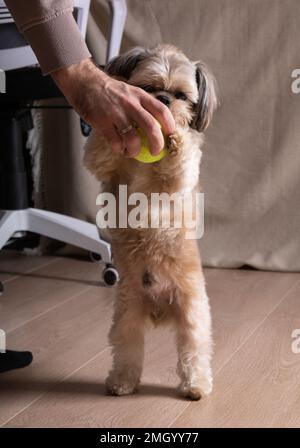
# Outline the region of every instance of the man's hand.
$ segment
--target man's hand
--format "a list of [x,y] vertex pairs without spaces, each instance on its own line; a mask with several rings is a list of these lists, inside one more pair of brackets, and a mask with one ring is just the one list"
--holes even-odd
[[172,114],[166,106],[141,89],[121,81],[115,80],[96,67],[89,58],[78,63],[51,73],[53,78],[69,102],[83,119],[106,138],[115,152],[123,152],[131,158],[140,152],[140,139],[135,128],[121,137],[118,132],[134,123],[144,130],[148,137],[152,155],[158,154],[164,145],[164,139],[160,128],[156,120],[161,124],[163,133],[169,135],[175,132],[175,124]]

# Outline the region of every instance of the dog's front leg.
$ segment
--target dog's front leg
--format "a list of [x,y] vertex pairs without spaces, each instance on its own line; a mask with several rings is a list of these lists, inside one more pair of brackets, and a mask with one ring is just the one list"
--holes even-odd
[[129,292],[124,294],[120,293],[117,299],[113,323],[109,336],[112,347],[113,361],[113,365],[106,381],[107,392],[114,395],[123,395],[135,392],[139,384],[142,371],[144,352],[144,319],[135,300],[131,296]]
[[94,131],[93,131],[87,141],[85,147],[84,155],[83,160],[84,164],[89,171],[101,182],[111,182],[114,178],[116,183],[118,181],[116,180],[120,170],[120,168],[124,162],[124,157],[120,154],[115,154],[109,145],[104,138],[100,136]]
[[180,387],[180,391],[184,396],[193,400],[198,400],[202,397],[209,394],[212,389],[212,376],[210,363],[212,352],[211,325],[210,310],[204,284],[201,284],[199,288],[189,292],[188,295],[183,295],[179,300],[179,311],[177,327],[178,366],[177,370],[181,380]]

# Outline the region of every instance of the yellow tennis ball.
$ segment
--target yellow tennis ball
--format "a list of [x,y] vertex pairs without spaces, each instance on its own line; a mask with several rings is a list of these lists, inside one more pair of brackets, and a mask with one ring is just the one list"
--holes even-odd
[[[146,163],[153,163],[159,161],[167,155],[167,150],[166,152],[165,146],[158,155],[152,155],[150,151],[149,142],[147,137],[145,133],[141,128],[137,128],[137,131],[140,137],[141,141],[141,149],[138,155],[133,158],[139,161],[139,162]],[[159,123],[158,123],[160,127],[161,127]]]

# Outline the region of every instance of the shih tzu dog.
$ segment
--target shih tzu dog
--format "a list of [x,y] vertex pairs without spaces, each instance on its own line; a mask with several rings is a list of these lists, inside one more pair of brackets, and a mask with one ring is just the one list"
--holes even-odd
[[[187,399],[198,400],[212,391],[211,357],[212,353],[211,322],[210,311],[196,238],[186,238],[187,227],[170,228],[121,228],[109,229],[106,235],[111,243],[115,264],[120,274],[113,323],[110,333],[113,357],[113,365],[106,382],[108,393],[115,395],[129,394],[137,390],[142,372],[144,349],[144,332],[149,322],[156,324],[172,322],[175,328],[178,353],[177,371],[180,378],[180,391]],[[214,79],[203,63],[190,61],[179,49],[169,45],[160,45],[153,49],[135,48],[107,63],[106,72],[112,76],[144,89],[167,105],[174,117],[176,125],[176,133],[168,138],[168,155],[154,164],[144,164],[134,159],[113,153],[106,141],[94,132],[90,135],[86,146],[84,160],[86,166],[102,184],[102,191],[113,193],[118,198],[118,185],[126,185],[129,194],[142,191],[148,198],[153,193],[195,193],[198,188],[199,167],[203,140],[203,131],[208,127],[217,103]]]

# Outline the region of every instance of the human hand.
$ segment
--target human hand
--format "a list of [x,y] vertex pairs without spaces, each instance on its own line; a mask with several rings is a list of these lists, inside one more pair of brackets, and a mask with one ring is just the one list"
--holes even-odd
[[69,102],[84,120],[94,128],[97,132],[105,137],[115,152],[121,152],[130,157],[134,157],[139,153],[141,144],[139,135],[134,127],[128,132],[121,136],[120,132],[135,123],[144,130],[148,138],[152,155],[158,154],[164,148],[164,138],[157,120],[161,125],[163,133],[167,136],[175,132],[175,124],[172,114],[165,105],[141,89],[121,81],[115,80],[96,67],[89,58],[78,63],[51,73],[53,78]]

